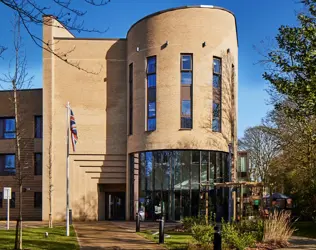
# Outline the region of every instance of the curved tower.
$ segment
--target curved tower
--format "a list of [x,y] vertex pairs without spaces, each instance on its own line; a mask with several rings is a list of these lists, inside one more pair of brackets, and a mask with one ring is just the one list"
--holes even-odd
[[235,16],[227,10],[211,6],[188,6],[158,12],[141,19],[130,28],[127,35],[128,99],[128,131],[127,148],[129,167],[127,178],[127,191],[130,203],[127,209],[131,217],[139,210],[145,219],[154,219],[162,210],[168,219],[177,220],[185,216],[196,215],[202,210],[200,194],[201,184],[210,183],[211,194],[210,205],[214,207],[215,197],[222,208],[216,211],[228,216],[228,190],[214,191],[212,183],[230,181],[230,175],[234,176],[234,171],[230,171],[229,150],[231,144],[235,152],[237,95],[238,43]]

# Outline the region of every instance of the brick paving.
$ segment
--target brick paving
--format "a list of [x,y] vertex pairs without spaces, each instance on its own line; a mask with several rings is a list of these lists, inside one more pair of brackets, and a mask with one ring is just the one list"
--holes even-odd
[[135,226],[132,230],[132,223],[126,222],[118,222],[101,221],[97,222],[75,222],[74,226],[76,231],[80,247],[80,249],[85,250],[110,249],[166,249],[161,246],[146,239],[140,236],[135,233]]

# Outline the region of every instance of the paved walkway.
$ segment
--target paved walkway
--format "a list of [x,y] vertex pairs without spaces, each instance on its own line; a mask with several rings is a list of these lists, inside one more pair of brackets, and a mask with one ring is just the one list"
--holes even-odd
[[140,236],[135,233],[135,229],[129,228],[122,226],[126,223],[122,223],[103,221],[97,222],[76,222],[74,225],[77,235],[80,246],[82,250],[112,249],[165,249],[157,244],[149,241]]
[[291,250],[295,249],[300,250],[316,250],[316,239],[313,239],[302,237],[293,236],[290,240],[291,246],[287,248],[283,248],[282,250]]

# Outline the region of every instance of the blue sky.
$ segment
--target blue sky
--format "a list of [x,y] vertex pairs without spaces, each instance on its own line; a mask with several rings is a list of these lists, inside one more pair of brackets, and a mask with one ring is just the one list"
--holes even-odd
[[[267,104],[268,96],[265,91],[267,85],[262,78],[263,66],[257,63],[261,57],[253,47],[256,46],[260,47],[260,42],[268,38],[274,38],[280,25],[284,24],[293,25],[296,23],[295,11],[302,9],[302,7],[297,0],[267,0],[263,1],[251,0],[138,0],[111,0],[110,4],[102,7],[94,7],[83,5],[87,12],[84,18],[85,26],[103,30],[108,28],[107,32],[103,34],[88,33],[74,34],[79,37],[101,37],[118,38],[125,37],[128,30],[133,23],[145,16],[154,12],[169,8],[186,5],[211,5],[220,6],[228,9],[235,13],[237,20],[239,43],[239,84],[238,133],[238,137],[242,136],[244,131],[247,127],[257,125],[265,115],[270,108]],[[34,76],[33,87],[41,87],[42,75],[42,52],[40,48],[36,47],[27,36],[24,41],[27,55],[29,74]],[[8,46],[10,49],[12,38],[11,26],[10,23],[13,16],[11,11],[1,3],[0,6],[1,36],[0,44]],[[10,50],[4,54],[4,58],[0,60],[0,72],[6,72],[8,67],[8,63],[12,55]],[[33,27],[37,35],[41,36],[41,27]],[[50,0],[41,0],[40,2],[53,2]],[[72,0],[78,4],[84,1]],[[81,5],[73,5],[79,8]]]

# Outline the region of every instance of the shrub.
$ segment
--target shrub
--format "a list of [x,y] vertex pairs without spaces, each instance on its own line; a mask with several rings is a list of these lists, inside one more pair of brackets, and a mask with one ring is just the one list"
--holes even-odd
[[245,233],[243,233],[239,231],[237,226],[233,224],[223,222],[222,223],[222,238],[224,243],[227,247],[229,249],[234,249],[243,250],[249,247],[253,247],[256,241],[256,240],[253,234],[244,232]]
[[185,217],[182,221],[182,222],[184,229],[188,230],[192,230],[190,229],[195,225],[206,225],[206,220],[205,216],[200,216],[194,217],[195,216],[191,217]]
[[214,236],[214,231],[213,226],[199,225],[195,225],[191,227],[192,232],[192,236],[197,242],[197,243],[202,245],[203,246],[208,246],[212,244],[213,244]]
[[285,211],[277,211],[277,210],[270,214],[268,219],[264,221],[264,242],[267,242],[276,244],[281,245],[287,245],[289,239],[292,235],[294,231],[295,230],[291,228],[290,217],[290,213],[289,213]]
[[258,218],[257,218],[253,220],[243,220],[239,222],[238,227],[240,233],[249,233],[253,235],[256,240],[256,241],[260,242],[263,240],[264,226],[264,222],[262,219]]

